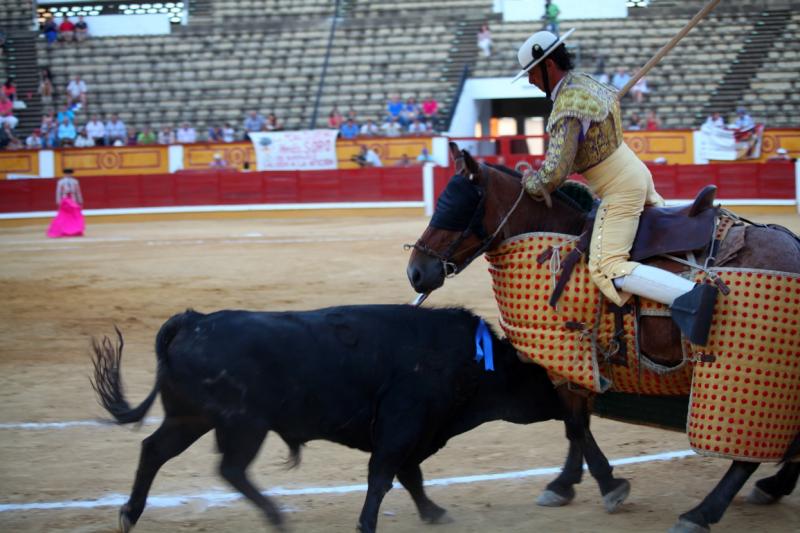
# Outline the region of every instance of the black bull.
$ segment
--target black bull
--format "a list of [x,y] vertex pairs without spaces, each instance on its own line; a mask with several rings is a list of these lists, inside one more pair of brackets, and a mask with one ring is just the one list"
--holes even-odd
[[129,501],[120,510],[121,529],[128,532],[141,516],[151,484],[159,468],[213,428],[222,457],[219,472],[229,483],[260,508],[274,526],[283,524],[278,508],[250,482],[245,472],[269,431],[274,431],[286,442],[296,463],[302,443],[320,438],[369,452],[368,488],[358,525],[361,531],[375,531],[380,503],[396,477],[411,495],[423,520],[436,523],[447,518],[445,510],[433,503],[424,493],[420,463],[444,446],[450,438],[491,420],[527,423],[563,417],[556,392],[542,367],[520,362],[512,345],[492,334],[494,350],[494,371],[486,371],[483,361],[476,361],[475,334],[480,318],[463,309],[424,309],[403,305],[338,307],[304,312],[267,312],[221,311],[206,315],[192,311],[174,316],[163,325],[156,338],[158,368],[155,387],[141,405],[131,409],[123,395],[120,374],[122,335],[116,348],[108,338],[94,344],[95,386],[102,404],[120,424],[141,421],[160,391],[165,414],[162,425],[143,441],[138,469]]

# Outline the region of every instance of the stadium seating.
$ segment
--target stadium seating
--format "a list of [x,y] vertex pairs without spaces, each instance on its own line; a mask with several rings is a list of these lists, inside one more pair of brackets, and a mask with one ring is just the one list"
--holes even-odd
[[[230,122],[238,129],[247,111],[275,112],[287,128],[309,128],[322,70],[335,3],[329,0],[199,0],[193,4],[203,14],[166,36],[92,38],[81,46],[60,46],[48,51],[41,39],[38,44],[38,64],[51,67],[60,99],[71,75],[81,74],[89,86],[89,113],[118,113],[126,123],[138,129],[190,122],[202,135],[209,126]],[[511,76],[517,70],[516,47],[541,24],[537,22],[500,22],[492,12],[492,0],[442,0],[433,4],[421,1],[343,0],[316,123],[322,127],[333,104],[343,112],[352,105],[361,120],[383,118],[386,101],[392,93],[421,100],[431,95],[443,104],[445,115],[455,92],[454,76],[465,62],[474,62],[473,77]],[[716,13],[703,22],[647,77],[651,93],[642,105],[625,99],[624,113],[655,111],[666,128],[696,127],[726,75],[743,49],[744,37],[757,25],[751,13],[733,11]],[[634,72],[683,26],[689,15],[662,10],[641,9],[636,15],[623,19],[563,21],[560,28],[578,28],[570,41],[581,69],[591,72],[598,55],[605,56],[605,69],[610,75],[620,65]],[[800,57],[798,14],[793,17],[740,98],[758,120],[766,120],[769,126],[790,126],[800,110],[796,73]],[[474,27],[489,20],[494,40],[493,56],[484,58],[475,45]],[[20,2],[1,2],[0,16],[22,18],[31,1]],[[79,122],[88,118],[82,110]],[[651,3],[669,5],[669,0]]]

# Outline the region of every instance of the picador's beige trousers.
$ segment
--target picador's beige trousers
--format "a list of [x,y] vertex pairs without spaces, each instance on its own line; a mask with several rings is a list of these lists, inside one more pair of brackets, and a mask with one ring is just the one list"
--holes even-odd
[[602,200],[596,217],[590,246],[589,269],[591,277],[606,297],[617,305],[623,305],[631,293],[617,291],[612,280],[618,277],[628,275],[639,263],[629,261],[629,255],[638,227],[639,219],[645,205],[663,205],[664,201],[655,190],[651,173],[644,163],[623,142],[611,156],[583,173],[592,189]]

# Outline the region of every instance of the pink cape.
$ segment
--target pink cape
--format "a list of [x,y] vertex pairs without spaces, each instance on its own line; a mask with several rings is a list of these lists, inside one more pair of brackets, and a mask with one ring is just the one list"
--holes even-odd
[[62,200],[57,215],[50,225],[47,232],[47,237],[54,238],[72,236],[82,236],[85,228],[84,218],[82,214],[80,205],[75,202],[68,194]]

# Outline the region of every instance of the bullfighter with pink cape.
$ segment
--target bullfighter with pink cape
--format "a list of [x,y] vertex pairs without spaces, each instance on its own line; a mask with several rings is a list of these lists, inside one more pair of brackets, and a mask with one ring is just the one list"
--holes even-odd
[[57,215],[48,228],[47,236],[53,238],[75,236],[83,236],[85,225],[82,210],[83,200],[79,183],[72,175],[72,169],[64,169],[65,176],[58,181],[56,193],[56,204],[58,208]]

